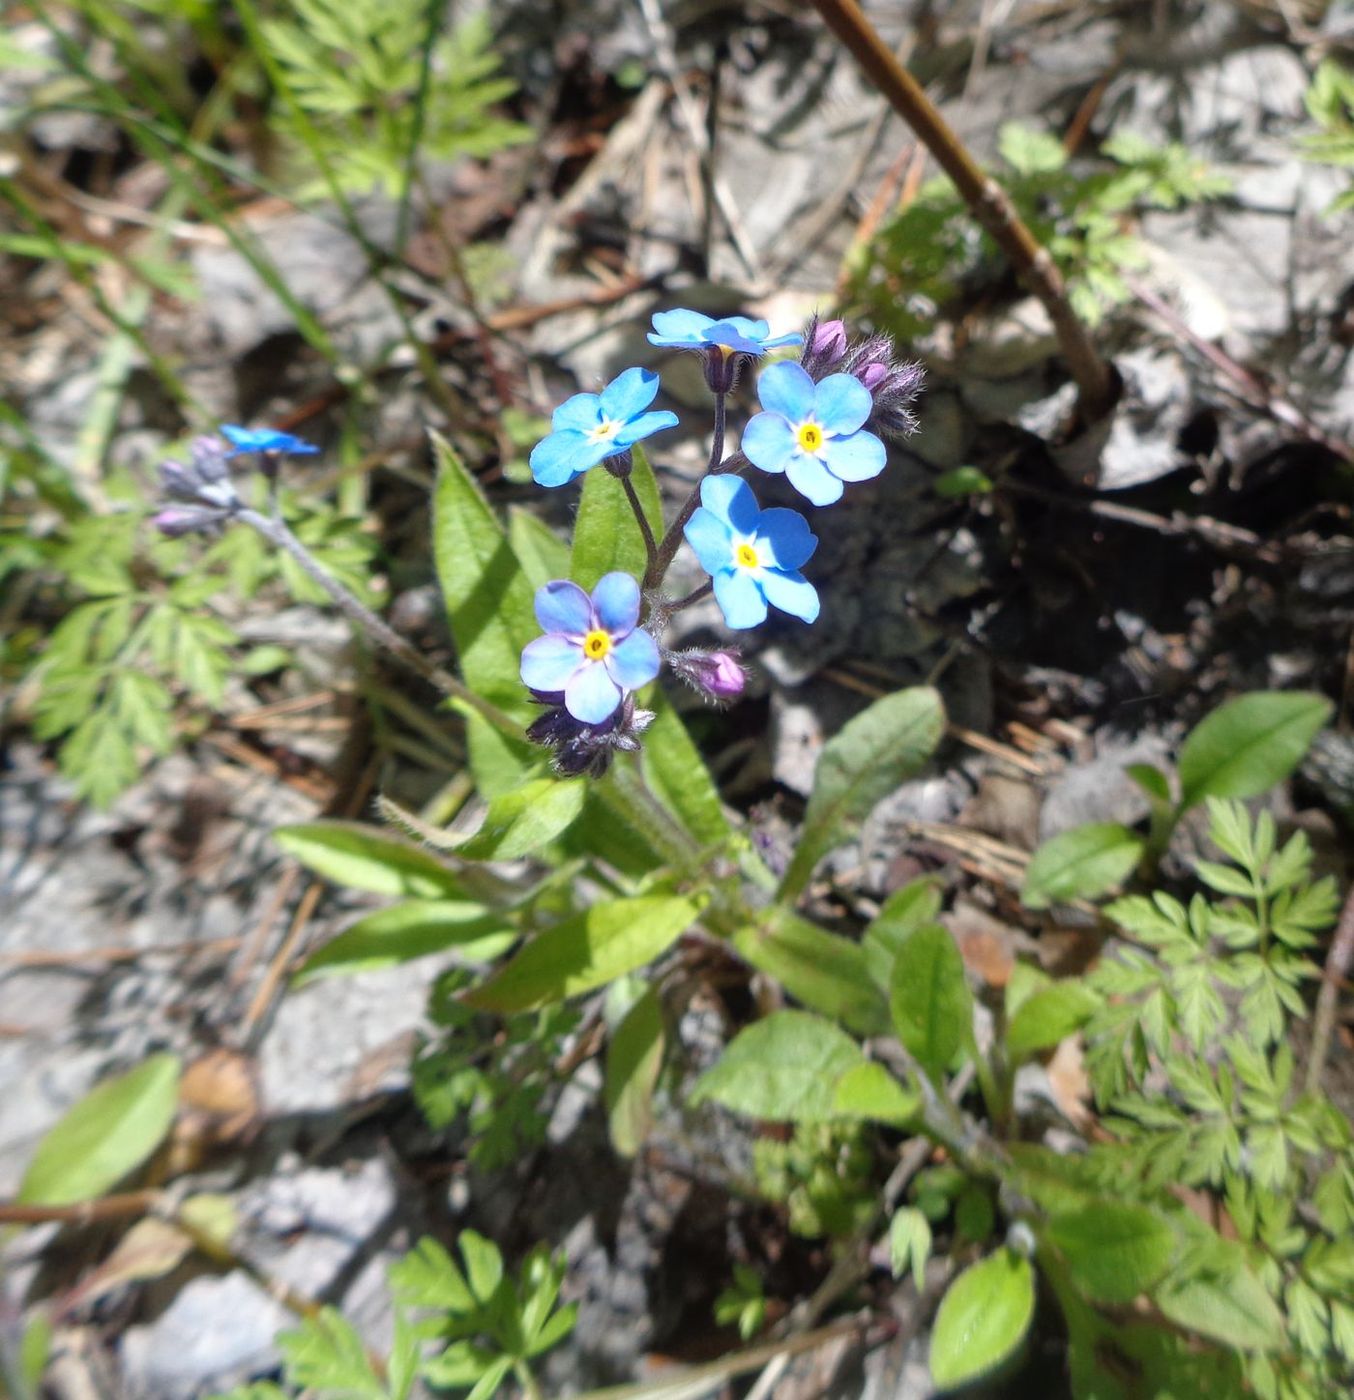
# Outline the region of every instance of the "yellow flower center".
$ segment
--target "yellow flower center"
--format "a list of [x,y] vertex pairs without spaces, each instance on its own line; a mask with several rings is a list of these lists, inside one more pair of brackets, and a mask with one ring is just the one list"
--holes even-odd
[[738,545],[735,551],[735,562],[741,567],[747,569],[754,569],[760,567],[761,563],[757,550],[751,543],[744,542]]
[[593,441],[603,441],[612,437],[621,425],[618,420],[604,420],[591,430],[589,435]]
[[612,647],[611,637],[605,630],[593,629],[586,634],[583,643],[583,648],[586,658],[595,661],[600,661],[608,654]]
[[796,432],[796,437],[799,447],[804,451],[811,454],[816,454],[824,444],[824,432],[818,424],[811,422],[805,422],[800,424]]

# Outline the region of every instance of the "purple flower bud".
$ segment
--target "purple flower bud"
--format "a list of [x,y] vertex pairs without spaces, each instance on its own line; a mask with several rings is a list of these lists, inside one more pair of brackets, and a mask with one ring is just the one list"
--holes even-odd
[[746,685],[747,677],[738,652],[732,649],[723,649],[710,652],[697,650],[669,653],[666,658],[675,674],[705,698],[720,703],[730,701],[741,695]]
[[833,366],[846,356],[847,349],[847,337],[844,323],[840,318],[819,323],[815,326],[810,344],[812,354],[826,366]]
[[855,372],[855,377],[868,389],[872,391],[888,376],[889,368],[885,363],[873,362],[865,365]]
[[195,533],[216,533],[228,513],[223,510],[191,506],[172,506],[156,514],[152,522],[161,533],[172,539]]
[[228,457],[232,454],[224,442],[214,436],[204,435],[194,439],[191,445],[193,468],[200,480],[210,483],[229,479]]
[[184,501],[196,500],[200,483],[195,473],[180,463],[170,460],[160,463],[161,484],[164,493],[173,499]]
[[599,778],[604,775],[616,752],[634,752],[640,749],[639,736],[654,719],[654,712],[636,708],[632,694],[627,694],[612,715],[598,724],[590,725],[578,720],[559,704],[550,708],[528,727],[527,736],[531,741],[555,750],[552,765],[557,773],[565,777],[588,775]]

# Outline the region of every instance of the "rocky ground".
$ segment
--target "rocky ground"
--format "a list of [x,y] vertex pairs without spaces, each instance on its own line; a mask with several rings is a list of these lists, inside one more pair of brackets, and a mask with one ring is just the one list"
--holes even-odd
[[[930,375],[919,428],[880,481],[847,496],[819,550],[824,616],[811,635],[766,628],[751,697],[699,730],[729,796],[773,835],[795,821],[821,742],[872,693],[938,677],[957,733],[935,770],[880,804],[855,846],[835,858],[829,913],[862,913],[921,867],[944,867],[964,887],[950,919],[973,968],[1027,946],[999,869],[963,845],[964,830],[1022,849],[1084,820],[1138,820],[1145,810],[1121,766],[1168,752],[1186,728],[1227,694],[1281,684],[1325,690],[1345,706],[1354,582],[1347,499],[1354,389],[1350,215],[1323,215],[1348,175],[1304,162],[1295,148],[1313,58],[1354,36],[1347,12],[1264,4],[867,6],[982,159],[1015,117],[1062,134],[1095,92],[1095,126],[1180,141],[1233,178],[1229,197],[1143,220],[1143,291],[1103,328],[1127,389],[1093,484],[1067,482],[1050,449],[1068,391],[1043,312],[1002,280],[916,343]],[[377,1348],[390,1337],[384,1266],[428,1227],[475,1224],[511,1249],[544,1239],[566,1249],[580,1324],[546,1373],[552,1395],[643,1375],[667,1358],[702,1359],[737,1341],[709,1323],[718,1262],[779,1226],[736,1189],[749,1144],[672,1107],[633,1166],[610,1155],[591,1062],[557,1095],[547,1143],[502,1174],[470,1170],[456,1134],[432,1134],[409,1099],[407,1063],[433,971],[422,963],[288,990],[276,976],[350,920],[364,899],[313,885],[269,840],[273,826],[322,814],[368,815],[377,788],[413,806],[458,769],[455,721],[394,718],[378,736],[354,694],[347,628],[319,607],[276,612],[265,600],[236,622],[255,639],[296,640],[303,662],[270,692],[239,679],[200,734],[102,813],[77,805],[22,725],[22,688],[7,711],[0,796],[0,1198],[11,1194],[40,1135],[100,1077],[163,1047],[202,1063],[203,1117],[183,1147],[203,1154],[201,1185],[230,1195],[244,1227],[233,1267],[186,1263],[145,1287],[73,1291],[110,1245],[110,1230],[31,1229],[7,1241],[0,1327],[12,1334],[26,1296],[58,1298],[53,1395],[187,1400],[264,1371],[286,1314],[261,1279],[340,1306]],[[833,304],[841,262],[912,138],[804,6],[509,2],[493,8],[537,143],[437,173],[421,222],[499,245],[505,257],[484,313],[501,328],[486,366],[464,301],[419,279],[416,327],[436,345],[455,403],[492,418],[505,380],[518,407],[536,411],[651,353],[642,339],[652,310],[681,303],[764,315],[784,327]],[[334,434],[340,386],[296,336],[290,314],[213,230],[189,226],[176,246],[201,295],[151,311],[151,338],[182,361],[193,393],[223,420],[291,423],[320,442]],[[446,645],[427,569],[424,427],[447,412],[398,352],[349,404],[370,457],[372,518],[391,560],[392,616],[425,647]],[[0,371],[35,434],[97,496],[82,435],[102,382],[88,305],[53,273],[4,295],[33,312],[0,332]],[[263,198],[240,211],[353,364],[369,363],[403,334],[358,245],[325,216]],[[921,1397],[927,1393],[923,1337],[942,1279],[922,1296],[898,1289],[894,1336],[866,1353],[844,1340],[796,1362],[758,1394]],[[161,445],[184,428],[144,373],[121,402],[108,458],[146,480]],[[694,366],[664,362],[665,390],[684,421],[657,463],[673,497],[701,470],[706,422]],[[1278,800],[1342,872],[1347,856],[1334,815],[1349,799],[1319,763]],[[936,475],[964,464],[1010,475],[1014,490],[955,502],[929,490]],[[830,1263],[825,1246],[790,1240],[778,1267],[783,1296],[810,1293]],[[485,461],[490,490],[565,527],[570,509]],[[695,1003],[681,1030],[694,1065],[717,1051],[719,1009]],[[1074,1064],[1024,1086],[1074,1118],[1080,1086]],[[46,159],[100,142],[100,130],[74,121],[42,133]],[[369,200],[363,224],[377,246],[393,245],[395,210]],[[693,639],[719,630],[711,608],[682,615]],[[120,207],[139,200],[134,169],[111,192]],[[298,485],[323,483],[326,466],[300,465]],[[434,270],[435,239],[414,244]]]

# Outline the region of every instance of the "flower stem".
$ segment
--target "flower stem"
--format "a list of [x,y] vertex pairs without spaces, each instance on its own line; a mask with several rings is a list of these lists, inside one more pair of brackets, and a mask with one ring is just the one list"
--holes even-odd
[[249,526],[275,547],[290,555],[307,576],[323,590],[350,621],[374,642],[445,694],[473,710],[499,731],[515,739],[522,738],[522,726],[496,706],[477,695],[454,676],[425,657],[337,581],[283,522],[247,507],[234,511],[233,518]]
[[[700,482],[698,482],[683,505],[677,516],[666,531],[646,572],[643,584],[644,591],[648,592],[660,586],[682,542],[684,528],[700,504]],[[726,425],[726,395],[716,392],[714,429],[711,451],[705,475],[717,474],[721,469]]]
[[1114,404],[1114,377],[1069,301],[1063,279],[1051,257],[1018,214],[1007,192],[982,170],[912,76],[899,61],[854,0],[812,0],[825,21],[883,95],[912,128],[954,184],[972,214],[1011,261],[1018,275],[1048,311],[1070,372],[1077,385],[1082,419],[1089,423],[1103,416]]
[[654,568],[658,551],[651,527],[632,481],[631,477],[628,473],[620,477],[622,486],[636,520],[645,545],[647,561],[646,572],[646,581],[649,572]]
[[713,589],[713,579],[707,581],[682,598],[667,605],[666,610],[668,614],[672,614],[696,603],[710,594]]

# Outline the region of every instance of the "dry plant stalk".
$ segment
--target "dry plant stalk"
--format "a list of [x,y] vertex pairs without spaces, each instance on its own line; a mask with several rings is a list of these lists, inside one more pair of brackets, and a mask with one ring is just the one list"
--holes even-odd
[[1078,407],[1083,424],[1101,419],[1112,407],[1115,396],[1114,376],[1069,302],[1063,280],[1051,256],[1020,218],[1005,190],[980,168],[919,85],[891,51],[854,0],[812,0],[825,21],[899,115],[905,119],[954,184],[969,209],[1011,261],[1018,275],[1048,311],[1070,372],[1079,389]]

